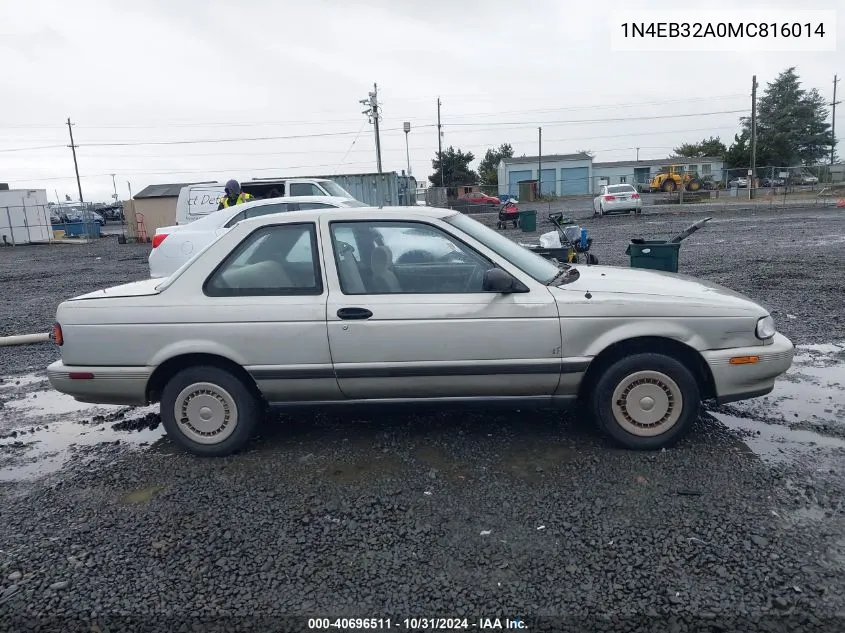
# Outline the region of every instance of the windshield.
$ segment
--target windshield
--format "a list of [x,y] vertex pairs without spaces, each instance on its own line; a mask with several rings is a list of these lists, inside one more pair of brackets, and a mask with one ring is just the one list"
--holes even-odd
[[320,184],[331,196],[353,198],[355,197],[353,196],[342,187],[336,183],[332,181],[321,181]]
[[457,214],[444,219],[448,223],[466,233],[505,259],[537,281],[543,283],[547,283],[556,277],[561,270],[558,266],[514,242],[503,235],[481,223],[463,214]]

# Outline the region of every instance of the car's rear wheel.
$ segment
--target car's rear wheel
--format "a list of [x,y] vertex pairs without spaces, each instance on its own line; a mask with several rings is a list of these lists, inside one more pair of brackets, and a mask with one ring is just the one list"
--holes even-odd
[[237,451],[247,443],[258,422],[260,414],[259,400],[242,380],[229,371],[213,366],[195,366],[180,371],[169,380],[163,390],[161,400],[161,418],[166,431],[173,441],[191,453],[201,456],[224,456]]
[[670,446],[687,434],[698,415],[700,404],[700,392],[695,377],[685,365],[674,358],[662,354],[642,353],[622,358],[607,368],[599,378],[591,395],[591,408],[601,428],[617,443],[628,448],[638,450],[652,450]]

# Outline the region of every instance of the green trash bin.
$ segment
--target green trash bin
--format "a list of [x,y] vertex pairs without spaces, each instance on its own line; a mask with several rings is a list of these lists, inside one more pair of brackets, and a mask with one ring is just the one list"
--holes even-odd
[[534,210],[519,211],[519,225],[523,232],[533,232],[537,230],[537,211]]
[[630,255],[630,267],[655,270],[677,273],[678,267],[680,242],[669,242],[661,240],[647,240],[642,243],[631,242],[626,250],[626,254]]

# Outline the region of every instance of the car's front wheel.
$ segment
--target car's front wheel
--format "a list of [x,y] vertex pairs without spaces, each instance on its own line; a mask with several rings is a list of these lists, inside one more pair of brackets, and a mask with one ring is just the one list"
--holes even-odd
[[601,428],[617,443],[627,448],[639,450],[652,450],[670,446],[687,434],[698,415],[700,404],[700,392],[695,377],[685,365],[670,356],[653,353],[641,353],[622,358],[607,368],[599,378],[591,395],[591,408]]
[[161,397],[161,416],[166,432],[173,441],[191,453],[201,456],[224,456],[236,452],[248,442],[258,422],[261,410],[258,397],[239,378],[229,371],[213,366],[195,366],[180,371],[167,382]]

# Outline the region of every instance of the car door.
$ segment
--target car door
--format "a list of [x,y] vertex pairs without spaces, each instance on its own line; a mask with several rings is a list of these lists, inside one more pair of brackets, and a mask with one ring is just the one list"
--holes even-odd
[[606,192],[606,186],[602,185],[598,194],[594,199],[593,204],[595,213],[598,213],[600,209],[600,202],[601,198]]
[[[251,231],[212,269],[198,281],[203,293],[198,302],[191,305],[192,324],[196,331],[186,331],[180,345],[189,346],[197,339],[210,338],[219,349],[221,354],[238,362],[252,375],[266,399],[271,402],[329,400],[341,398],[331,361],[326,333],[325,311],[327,292],[319,248],[318,226],[313,222],[264,225]],[[180,293],[174,293],[172,310],[179,314]],[[217,248],[225,248],[228,236],[223,238]],[[248,229],[242,227],[233,229],[239,233]],[[188,279],[196,274],[189,269]]]
[[550,396],[559,384],[561,336],[557,305],[547,287],[527,279],[528,292],[505,294],[482,291],[483,272],[496,266],[493,260],[457,237],[444,226],[426,222],[377,220],[367,221],[334,220],[326,215],[320,220],[329,290],[327,306],[328,339],[340,390],[350,399]]

